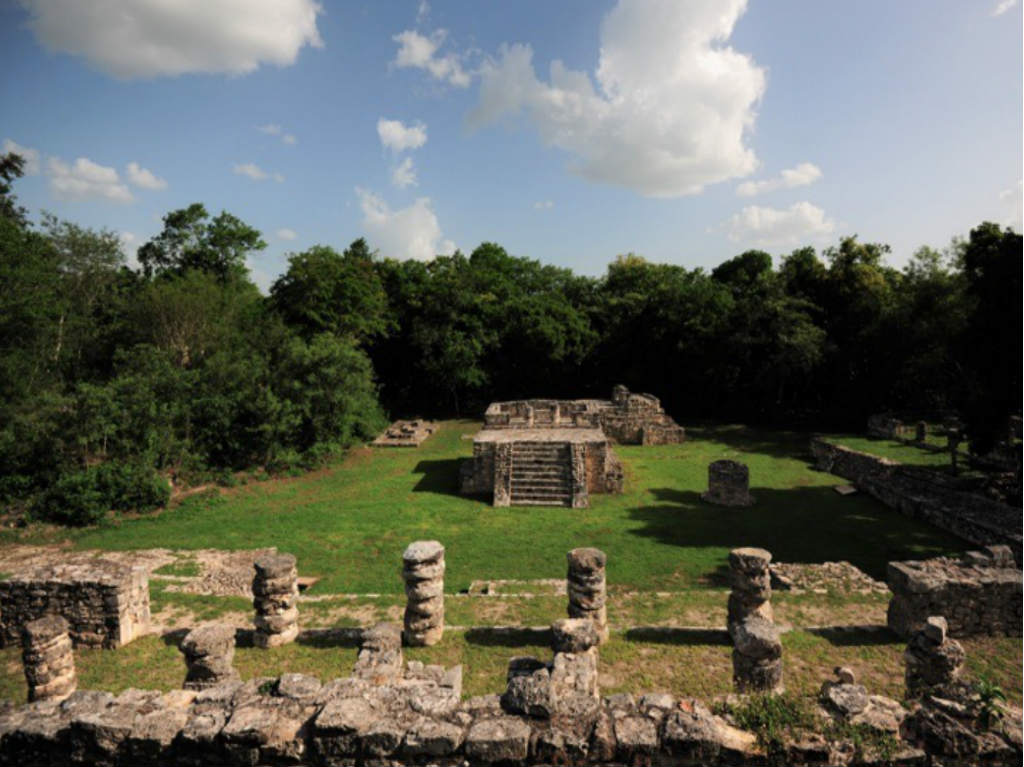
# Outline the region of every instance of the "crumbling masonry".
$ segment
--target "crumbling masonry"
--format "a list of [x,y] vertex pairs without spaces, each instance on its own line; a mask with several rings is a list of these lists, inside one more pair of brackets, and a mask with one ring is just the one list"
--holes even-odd
[[272,554],[259,558],[254,564],[255,573],[252,584],[255,628],[253,640],[255,646],[265,648],[276,647],[292,642],[298,634],[298,580],[295,557],[290,554]]
[[728,601],[728,631],[734,645],[732,656],[735,686],[739,692],[776,692],[782,690],[782,647],[770,602],[771,591],[769,566],[772,555],[762,548],[739,548],[731,551],[729,555],[732,589]]

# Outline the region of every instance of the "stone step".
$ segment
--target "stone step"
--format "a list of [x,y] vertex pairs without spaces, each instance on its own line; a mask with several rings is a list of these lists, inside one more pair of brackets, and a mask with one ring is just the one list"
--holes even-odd
[[533,483],[567,485],[571,484],[571,479],[567,476],[563,474],[541,474],[513,473],[511,477],[512,484],[523,483]]
[[571,483],[562,481],[540,481],[536,480],[520,481],[513,480],[511,484],[511,492],[515,493],[523,491],[535,491],[571,492]]
[[570,473],[567,467],[557,464],[527,464],[523,465],[514,463],[511,470],[513,475],[522,474],[533,474],[551,476],[569,476]]
[[555,506],[566,507],[571,506],[571,498],[568,496],[517,496],[513,495],[510,499],[511,506],[526,506],[530,505],[539,506]]
[[565,450],[553,450],[540,449],[536,450],[513,450],[512,455],[513,459],[520,458],[535,458],[556,459],[565,460],[569,458],[569,453]]

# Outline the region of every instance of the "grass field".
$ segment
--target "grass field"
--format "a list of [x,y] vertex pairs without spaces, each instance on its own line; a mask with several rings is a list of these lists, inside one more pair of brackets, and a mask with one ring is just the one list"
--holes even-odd
[[[721,628],[725,621],[727,551],[739,545],[763,546],[782,562],[849,561],[879,579],[888,560],[961,553],[966,544],[932,527],[903,517],[864,495],[840,496],[831,488],[846,481],[812,469],[807,452],[808,434],[758,432],[737,427],[689,429],[686,444],[660,447],[617,447],[628,477],[623,495],[591,497],[591,509],[494,508],[484,501],[457,495],[458,462],[469,453],[477,422],[450,421],[419,449],[353,450],[341,463],[302,477],[259,482],[195,497],[160,514],[78,531],[37,528],[0,533],[0,544],[69,541],[75,548],[118,550],[157,547],[181,549],[277,547],[298,556],[300,574],[321,577],[300,606],[302,627],[358,626],[400,617],[404,601],[400,574],[402,549],[413,539],[437,538],[447,547],[446,620],[453,629],[437,647],[408,650],[407,658],[464,666],[467,695],[501,691],[509,657],[526,654],[550,658],[550,649],[512,642],[495,644],[470,629],[486,625],[545,625],[565,614],[565,596],[540,595],[533,598],[479,598],[457,595],[475,580],[564,578],[566,552],[575,546],[596,546],[608,552],[609,616],[614,636],[600,651],[604,691],[664,691],[679,695],[715,696],[731,690],[729,647],[696,633],[662,643],[634,636],[629,627],[657,625]],[[789,594],[778,591],[773,599],[778,622],[796,627],[784,637],[787,688],[811,695],[837,664],[854,666],[873,692],[901,696],[903,643],[887,631],[820,633],[807,627],[884,623],[885,594]],[[146,637],[116,651],[78,651],[80,686],[117,691],[130,686],[170,689],[181,685],[183,660],[170,638]],[[356,649],[302,642],[266,652],[240,646],[235,661],[244,678],[299,670],[325,679],[350,674]],[[215,618],[246,626],[252,606],[243,598],[182,594],[167,590],[168,580],[151,579],[152,608],[182,628]],[[966,642],[971,671],[994,678],[1019,704],[1022,657],[1020,639],[977,639]],[[749,464],[755,506],[743,509],[722,508],[701,503],[708,462],[729,456]],[[25,692],[17,649],[0,650],[0,698],[23,699]],[[195,576],[194,564],[174,563],[160,570],[167,576]]]

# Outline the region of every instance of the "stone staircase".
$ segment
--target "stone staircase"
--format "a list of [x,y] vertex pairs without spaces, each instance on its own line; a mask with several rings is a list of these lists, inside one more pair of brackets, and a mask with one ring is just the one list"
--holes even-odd
[[512,447],[510,503],[514,506],[572,506],[571,460],[569,446],[564,443],[532,442],[515,442]]

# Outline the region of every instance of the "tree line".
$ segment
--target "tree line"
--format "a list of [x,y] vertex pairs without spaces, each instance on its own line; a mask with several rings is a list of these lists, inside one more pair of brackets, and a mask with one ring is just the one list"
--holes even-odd
[[169,479],[189,483],[260,465],[271,471],[310,466],[376,434],[390,416],[478,416],[488,401],[524,397],[606,397],[615,383],[654,393],[681,423],[710,419],[811,428],[862,428],[868,414],[888,410],[933,415],[956,411],[965,417],[974,448],[986,452],[1005,431],[1006,418],[1021,407],[1021,235],[986,221],[942,253],[923,246],[902,270],[886,265],[887,246],[848,237],[822,252],[803,247],[776,260],[761,250],[746,251],[708,272],[623,255],[598,279],[509,254],[494,242],[425,263],[380,257],[360,238],[341,252],[321,244],[290,256],[287,270],[263,297],[247,274],[245,257],[266,247],[258,231],[225,211],[213,217],[201,203],[165,215],[162,232],[137,250],[138,267],[129,269],[116,233],[87,229],[46,214],[34,225],[11,192],[23,161],[11,154],[0,158],[0,491],[7,508],[70,524],[95,521],[109,509],[142,511],[166,503]]

